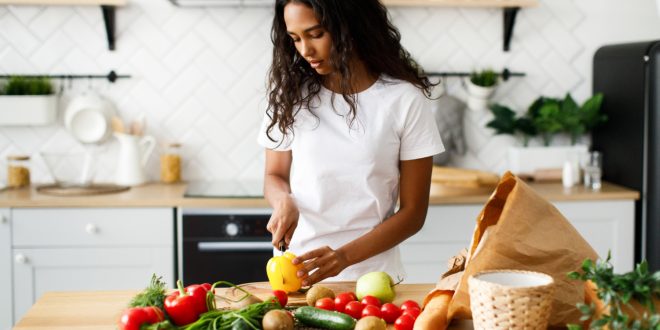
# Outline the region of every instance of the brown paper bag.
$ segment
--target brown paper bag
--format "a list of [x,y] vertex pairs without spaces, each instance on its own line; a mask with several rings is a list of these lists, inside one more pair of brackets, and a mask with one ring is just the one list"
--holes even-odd
[[594,260],[598,257],[594,250],[556,208],[537,194],[520,179],[507,172],[500,181],[495,191],[480,214],[474,232],[466,266],[448,308],[448,318],[471,319],[471,314],[467,280],[469,276],[483,270],[505,269],[529,270],[545,273],[552,276],[556,283],[556,287],[549,324],[556,327],[578,322],[580,314],[576,307],[576,303],[584,301],[584,286],[582,282],[569,279],[565,274],[579,269],[583,261],[587,258]]

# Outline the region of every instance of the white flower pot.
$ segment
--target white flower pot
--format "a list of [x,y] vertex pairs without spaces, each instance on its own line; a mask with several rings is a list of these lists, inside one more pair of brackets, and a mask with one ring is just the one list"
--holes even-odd
[[473,84],[469,78],[465,78],[465,84],[467,92],[467,104],[469,109],[474,110],[483,110],[487,109],[490,100],[495,90],[496,84],[495,86],[485,87]]
[[57,116],[57,95],[0,95],[0,126],[47,125],[54,123]]
[[545,169],[561,169],[566,160],[578,165],[581,158],[588,153],[588,147],[585,145],[576,145],[574,146],[520,147],[510,147],[508,151],[508,165],[510,171],[517,175],[530,175],[534,174],[536,170]]

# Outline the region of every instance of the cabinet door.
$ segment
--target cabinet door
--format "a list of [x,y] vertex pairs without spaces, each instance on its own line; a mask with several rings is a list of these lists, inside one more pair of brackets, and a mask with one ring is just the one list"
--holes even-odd
[[71,248],[43,249],[14,249],[14,319],[19,320],[22,316],[42,294],[48,291],[105,290],[141,290],[147,286],[152,274],[160,275],[172,287],[174,269],[173,248],[152,247],[154,248],[95,248],[75,249]]
[[12,319],[13,315],[12,306],[12,289],[11,274],[12,270],[11,253],[10,218],[8,209],[0,209],[0,292],[4,293],[0,295],[0,330],[9,330],[13,324]]
[[615,273],[624,273],[634,270],[634,234],[635,230],[634,213],[634,200],[616,200],[613,201],[558,202],[554,204],[558,209],[603,259],[607,257],[608,251],[611,251],[611,261]]
[[435,283],[447,269],[447,261],[462,249],[469,247],[470,242],[477,218],[482,208],[482,205],[443,205],[439,206],[430,206],[427,215],[425,223],[420,231],[400,245],[401,256],[407,275],[404,283]]

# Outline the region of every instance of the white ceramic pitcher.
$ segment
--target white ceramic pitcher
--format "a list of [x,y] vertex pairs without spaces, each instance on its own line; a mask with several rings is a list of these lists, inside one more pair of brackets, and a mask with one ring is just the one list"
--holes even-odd
[[115,183],[119,185],[134,186],[145,183],[147,179],[144,171],[144,167],[155,146],[155,138],[152,136],[141,136],[119,133],[113,133],[119,142],[118,161],[116,169],[116,174]]

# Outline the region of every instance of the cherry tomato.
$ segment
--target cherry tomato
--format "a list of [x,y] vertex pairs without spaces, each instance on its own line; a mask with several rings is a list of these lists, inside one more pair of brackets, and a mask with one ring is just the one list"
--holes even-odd
[[344,313],[356,319],[360,319],[362,315],[362,310],[364,309],[364,305],[361,302],[357,301],[352,301],[345,305]]
[[380,318],[382,318],[382,314],[379,307],[374,305],[366,305],[362,311],[361,316],[362,317],[370,316],[374,316]]
[[276,290],[272,291],[272,293],[278,300],[280,304],[282,307],[286,306],[286,305],[288,301],[288,296],[286,292],[282,290]]
[[356,301],[358,300],[356,294],[353,292],[346,292],[353,298],[351,299]]
[[386,303],[381,306],[381,311],[382,317],[386,322],[387,323],[394,323],[396,319],[400,316],[401,316],[401,310],[395,304],[391,303]]
[[421,312],[422,311],[418,308],[409,307],[409,308],[402,312],[402,315],[409,315],[414,319],[416,319],[419,315]]
[[414,308],[421,309],[418,303],[412,300],[406,300],[401,304],[400,309],[402,312],[409,308],[413,307]]
[[355,301],[354,296],[351,292],[345,292],[337,295],[334,301],[335,306],[335,310],[339,312],[344,312],[345,305],[352,301]]
[[364,305],[373,305],[379,307],[381,306],[381,303],[379,299],[375,297],[370,295],[367,295],[363,297],[361,301]]
[[409,315],[402,315],[396,319],[394,323],[394,328],[397,330],[412,330],[414,325],[415,320]]
[[315,304],[315,307],[318,308],[330,311],[334,311],[335,309],[335,304],[333,299],[328,297],[318,299]]

